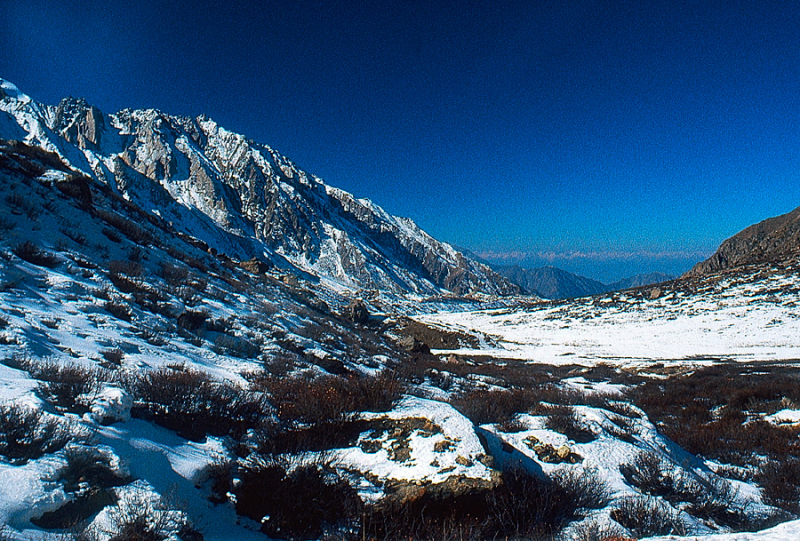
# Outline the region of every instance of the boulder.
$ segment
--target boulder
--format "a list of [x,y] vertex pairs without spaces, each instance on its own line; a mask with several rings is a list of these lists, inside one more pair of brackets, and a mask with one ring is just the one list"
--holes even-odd
[[345,310],[345,317],[356,324],[364,324],[368,322],[370,314],[366,305],[361,299],[356,299],[349,303]]

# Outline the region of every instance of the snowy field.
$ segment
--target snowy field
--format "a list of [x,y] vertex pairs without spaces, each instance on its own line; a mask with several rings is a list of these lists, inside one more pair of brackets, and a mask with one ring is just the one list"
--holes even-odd
[[416,318],[426,324],[482,337],[481,347],[437,352],[489,356],[558,365],[567,364],[593,365],[599,363],[618,365],[648,365],[655,361],[665,363],[725,359],[744,361],[765,360],[786,360],[800,358],[800,314],[798,310],[798,277],[790,273],[764,273],[763,276],[730,277],[714,282],[702,282],[696,294],[670,289],[669,285],[652,290],[616,293],[567,302],[547,303],[523,311],[506,309],[460,313],[440,313]]

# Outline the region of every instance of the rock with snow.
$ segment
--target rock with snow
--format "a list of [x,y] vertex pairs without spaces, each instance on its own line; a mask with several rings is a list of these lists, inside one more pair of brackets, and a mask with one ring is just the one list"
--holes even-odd
[[130,410],[133,404],[133,399],[129,393],[118,387],[109,387],[104,388],[97,396],[90,406],[90,418],[101,425],[108,425],[117,422],[124,422],[130,420],[131,416]]

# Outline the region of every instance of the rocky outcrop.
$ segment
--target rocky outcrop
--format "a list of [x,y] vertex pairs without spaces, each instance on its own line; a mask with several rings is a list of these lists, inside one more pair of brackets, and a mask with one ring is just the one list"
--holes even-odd
[[797,257],[800,252],[800,206],[789,213],[762,221],[745,229],[723,242],[715,253],[708,259],[695,265],[684,277],[699,276],[747,265],[769,262],[778,262]]

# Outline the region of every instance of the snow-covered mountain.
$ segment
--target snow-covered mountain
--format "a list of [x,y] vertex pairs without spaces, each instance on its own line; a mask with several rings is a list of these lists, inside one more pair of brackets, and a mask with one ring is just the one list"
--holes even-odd
[[392,216],[370,201],[332,187],[304,171],[271,148],[224,129],[208,117],[175,117],[156,110],[125,110],[108,115],[81,99],[66,98],[57,106],[39,104],[9,82],[0,80],[0,139],[23,141],[59,155],[68,166],[104,183],[135,205],[172,223],[176,229],[201,240],[218,253],[241,260],[257,258],[270,265],[306,273],[348,288],[431,295],[447,292],[459,295],[474,293],[501,295],[519,293],[519,289],[486,267],[425,233],[410,219]]
[[[702,541],[795,540],[800,536],[799,388],[800,270],[792,257],[590,298],[544,302],[536,298],[465,298],[439,295],[446,289],[503,291],[503,282],[403,220],[320,182],[270,150],[221,129],[208,119],[175,118],[153,111],[125,111],[108,116],[78,99],[44,107],[3,81],[0,109],[0,541],[267,540],[545,539],[563,541],[658,538]],[[388,288],[375,296],[352,288]]]

